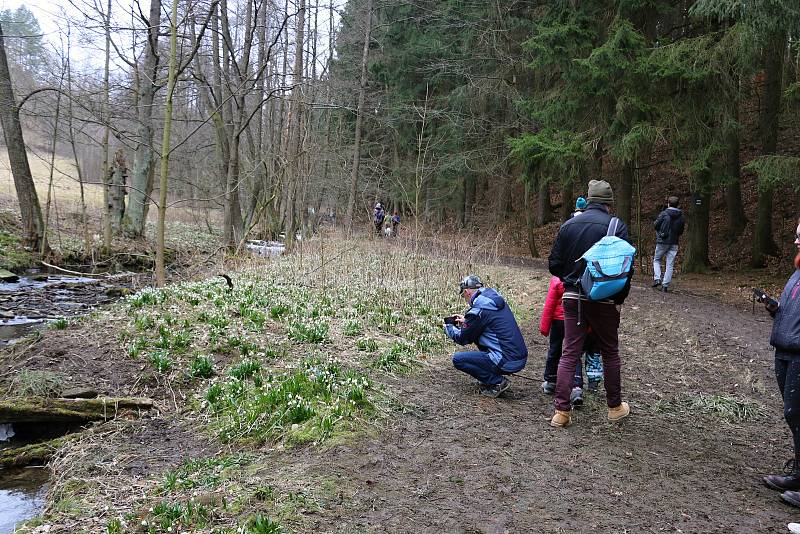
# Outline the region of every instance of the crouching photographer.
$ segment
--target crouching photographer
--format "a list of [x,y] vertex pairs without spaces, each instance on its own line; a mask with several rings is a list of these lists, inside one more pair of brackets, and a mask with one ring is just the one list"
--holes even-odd
[[766,309],[775,318],[769,343],[775,348],[775,370],[777,382],[783,398],[785,419],[792,433],[794,446],[794,458],[787,461],[788,475],[770,475],[763,478],[764,482],[768,487],[782,492],[781,499],[800,508],[800,220],[795,233],[794,243],[798,250],[794,260],[795,271],[787,283],[778,302],[771,298],[762,291],[754,290],[759,301],[764,303]]
[[478,276],[470,275],[462,280],[459,287],[460,294],[471,307],[462,315],[456,315],[445,319],[444,332],[456,343],[463,346],[473,343],[477,345],[478,351],[458,352],[453,355],[453,365],[458,369],[476,378],[481,386],[481,394],[494,398],[497,397],[509,388],[510,382],[504,375],[520,372],[526,365],[528,352],[524,340],[512,311],[502,296],[493,289],[484,287]]

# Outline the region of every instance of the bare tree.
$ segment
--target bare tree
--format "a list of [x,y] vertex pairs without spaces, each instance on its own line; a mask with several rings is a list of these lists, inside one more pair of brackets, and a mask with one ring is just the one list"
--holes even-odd
[[361,138],[362,132],[363,112],[366,89],[367,77],[367,67],[372,25],[373,0],[368,0],[364,18],[365,26],[365,36],[361,64],[361,72],[355,130],[355,136],[353,162],[350,179],[350,187],[346,215],[347,233],[351,234],[352,230],[358,183],[358,178],[360,163]]
[[39,250],[44,236],[44,226],[40,205],[31,172],[19,117],[19,111],[14,94],[5,49],[5,42],[2,27],[0,25],[0,115],[11,168],[13,176],[23,224],[25,244],[35,250]]

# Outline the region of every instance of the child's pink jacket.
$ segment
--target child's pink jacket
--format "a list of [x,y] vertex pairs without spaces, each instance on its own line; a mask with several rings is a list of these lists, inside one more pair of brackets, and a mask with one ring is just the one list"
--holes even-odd
[[562,298],[564,293],[564,285],[558,277],[552,276],[550,282],[548,292],[545,303],[540,322],[540,333],[545,336],[549,335],[551,324],[553,320],[564,320],[564,314],[562,302]]

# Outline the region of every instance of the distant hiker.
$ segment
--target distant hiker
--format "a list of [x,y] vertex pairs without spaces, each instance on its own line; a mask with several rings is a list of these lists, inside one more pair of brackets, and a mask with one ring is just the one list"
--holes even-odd
[[391,218],[391,222],[392,234],[393,237],[398,237],[401,218],[399,213],[397,209],[395,209]]
[[572,217],[579,215],[584,212],[588,204],[587,200],[583,196],[579,196],[576,200],[575,209],[571,216]]
[[[671,196],[667,199],[668,207],[660,213],[654,224],[657,240],[653,261],[653,273],[654,279],[652,287],[656,288],[661,287],[661,291],[668,292],[672,280],[675,260],[678,252],[678,241],[684,230],[685,222],[682,212],[678,207],[679,199],[675,196]],[[666,255],[666,268],[663,279],[661,275],[661,258]]]
[[[558,368],[562,353],[564,334],[564,316],[562,300],[564,289],[563,283],[558,277],[552,276],[550,282],[549,289],[540,321],[539,329],[542,336],[549,336],[549,347],[546,360],[542,386],[542,391],[547,394],[555,394]],[[586,360],[587,377],[590,391],[597,391],[599,382],[602,378],[602,364],[599,355],[594,348],[595,344],[594,336],[590,333],[586,338],[584,349]],[[572,406],[579,406],[583,404],[583,388],[584,384],[582,370],[579,359],[576,369],[570,399]]]
[[383,205],[379,202],[374,206],[373,217],[373,223],[375,227],[377,235],[381,237],[383,223],[386,215]]
[[471,307],[464,314],[454,316],[455,324],[444,324],[445,332],[455,343],[463,346],[473,343],[477,345],[478,351],[462,352],[455,353],[452,360],[455,367],[477,379],[481,388],[481,394],[495,398],[509,388],[510,382],[504,375],[520,372],[526,365],[528,353],[526,345],[515,318],[504,298],[493,289],[484,287],[479,277],[469,274],[460,282],[459,293]]
[[800,508],[800,220],[793,240],[797,250],[794,262],[795,271],[788,281],[777,303],[771,299],[765,300],[765,307],[774,318],[770,340],[770,344],[775,348],[775,371],[777,382],[784,402],[784,417],[793,436],[794,450],[794,457],[787,462],[788,475],[771,475],[764,477],[763,481],[768,487],[783,492],[781,496],[783,500]]
[[590,300],[580,286],[580,281],[586,267],[586,261],[582,261],[583,255],[608,233],[627,241],[628,233],[626,225],[609,214],[609,205],[614,202],[611,185],[604,181],[591,180],[589,184],[586,210],[580,216],[572,218],[561,226],[549,257],[549,269],[552,274],[560,278],[564,285],[563,300],[565,335],[562,355],[558,367],[555,400],[555,412],[550,424],[557,427],[566,427],[572,423],[570,397],[573,379],[589,328],[594,332],[602,358],[609,420],[617,422],[630,414],[629,404],[622,401],[618,331],[620,319],[620,306],[630,291],[630,276],[625,280],[623,288],[608,298],[600,300]]

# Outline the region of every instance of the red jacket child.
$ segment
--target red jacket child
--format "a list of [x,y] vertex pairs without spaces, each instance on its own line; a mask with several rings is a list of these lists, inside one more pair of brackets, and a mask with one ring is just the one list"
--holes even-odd
[[564,314],[562,302],[562,298],[564,293],[564,287],[562,282],[558,277],[552,276],[550,282],[548,292],[545,303],[540,322],[540,333],[545,336],[549,336],[551,325],[553,320],[564,321]]

